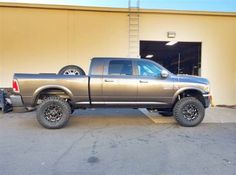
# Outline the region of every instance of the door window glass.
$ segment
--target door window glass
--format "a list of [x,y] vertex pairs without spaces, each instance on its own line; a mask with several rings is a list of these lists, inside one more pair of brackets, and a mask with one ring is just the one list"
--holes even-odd
[[137,62],[138,74],[140,76],[160,76],[161,72],[161,68],[160,68],[156,65],[150,62],[144,61],[139,61]]
[[126,60],[112,60],[111,62],[110,60],[108,74],[111,75],[132,75],[132,61]]

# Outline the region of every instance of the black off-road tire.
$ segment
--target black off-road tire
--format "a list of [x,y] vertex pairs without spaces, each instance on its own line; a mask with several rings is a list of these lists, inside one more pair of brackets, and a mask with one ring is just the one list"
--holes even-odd
[[[204,118],[205,114],[205,109],[202,103],[197,99],[193,97],[187,97],[180,99],[175,105],[173,111],[174,116],[176,120],[181,126],[190,127],[196,126],[201,123]],[[194,115],[188,118],[188,115],[192,115],[191,110],[193,110]],[[189,110],[185,110],[189,108],[190,106],[190,114],[189,112],[185,112]]]
[[47,98],[39,105],[39,106],[37,109],[37,119],[40,124],[44,127],[50,129],[58,129],[64,127],[68,122],[70,118],[71,110],[71,108],[68,102],[61,98],[56,96],[52,96]]
[[64,67],[57,73],[60,75],[85,75],[85,73],[83,69],[78,66],[74,65],[69,65]]

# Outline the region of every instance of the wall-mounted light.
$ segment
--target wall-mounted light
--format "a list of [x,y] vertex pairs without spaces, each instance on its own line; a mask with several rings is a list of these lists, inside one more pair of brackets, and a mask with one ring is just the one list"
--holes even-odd
[[165,44],[168,46],[171,46],[176,44],[177,43],[179,42],[177,41],[171,41]]
[[170,31],[171,32],[167,32],[167,37],[170,38],[175,38],[176,36],[176,32]]
[[155,55],[150,54],[148,55],[146,55],[145,58],[151,58]]

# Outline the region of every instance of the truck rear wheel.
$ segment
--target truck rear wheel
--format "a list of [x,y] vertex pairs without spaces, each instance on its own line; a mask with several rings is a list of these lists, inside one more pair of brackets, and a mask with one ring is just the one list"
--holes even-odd
[[50,97],[49,97],[42,102],[39,106],[37,110],[37,119],[40,124],[44,127],[50,129],[58,129],[64,127],[68,122],[70,117],[71,111],[70,105],[64,99],[54,96]]
[[176,121],[182,126],[188,127],[192,127],[197,125],[201,123],[205,115],[205,109],[202,103],[197,99],[193,97],[187,97],[180,99],[175,105],[173,111]]
[[57,73],[60,75],[85,75],[85,73],[83,69],[78,66],[74,65],[69,65],[64,67]]

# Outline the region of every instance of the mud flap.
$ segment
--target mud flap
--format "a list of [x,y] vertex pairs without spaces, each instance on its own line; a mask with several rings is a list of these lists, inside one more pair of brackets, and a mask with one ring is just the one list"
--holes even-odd
[[9,98],[7,98],[7,94],[3,91],[5,90],[0,90],[0,111],[3,111],[1,112],[6,113],[12,111],[12,106],[11,102]]

